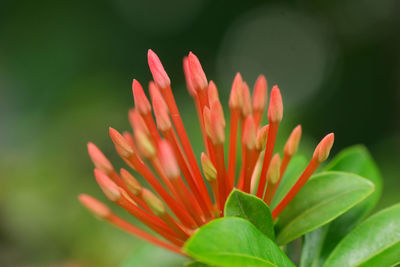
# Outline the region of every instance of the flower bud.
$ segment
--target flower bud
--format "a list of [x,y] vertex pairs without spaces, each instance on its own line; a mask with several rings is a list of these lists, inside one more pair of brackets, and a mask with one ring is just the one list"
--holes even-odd
[[163,66],[160,60],[156,54],[150,49],[148,51],[148,64],[154,80],[157,85],[161,88],[165,88],[169,86],[170,86],[170,80],[166,72],[165,71]]
[[302,133],[302,130],[301,125],[297,125],[290,135],[285,145],[284,149],[284,153],[289,156],[292,156],[297,152],[301,137]]
[[323,138],[317,146],[314,152],[313,157],[314,158],[319,162],[317,163],[321,163],[323,162],[328,158],[329,154],[334,142],[334,134],[332,133],[330,133]]
[[128,189],[136,196],[138,196],[140,195],[142,191],[142,187],[140,183],[126,170],[122,168],[121,167],[120,173],[123,180]]
[[230,96],[229,101],[229,106],[231,109],[236,108],[241,108],[242,104],[242,78],[240,74],[241,73],[237,73],[235,77],[233,82]]
[[243,117],[246,117],[252,114],[252,108],[250,91],[249,87],[246,82],[243,82],[242,85],[242,91],[241,95],[242,99],[242,113]]
[[260,75],[257,79],[255,85],[253,94],[252,105],[254,110],[262,111],[265,109],[267,102],[267,83],[266,79],[264,75]]
[[207,88],[208,84],[206,76],[200,63],[197,57],[191,52],[190,51],[188,57],[189,65],[190,75],[193,87],[197,90],[203,90]]
[[106,205],[94,198],[88,195],[84,194],[79,194],[78,198],[82,205],[84,206],[97,217],[101,219],[105,219],[111,215],[111,211],[110,210]]
[[265,148],[266,146],[269,130],[269,125],[265,125],[265,126],[258,130],[256,140],[256,146],[257,150],[261,150]]
[[133,81],[132,88],[134,99],[136,111],[137,109],[140,114],[148,114],[150,111],[151,113],[151,106],[146,95],[145,94],[142,87],[138,81],[134,79]]
[[180,174],[180,171],[177,163],[172,149],[169,143],[165,140],[161,140],[159,143],[159,156],[161,164],[164,170],[167,177],[173,179],[178,178]]
[[269,166],[267,173],[267,180],[272,184],[276,184],[278,181],[280,177],[280,168],[281,162],[279,154],[276,154],[272,159]]
[[119,188],[108,176],[96,168],[94,171],[95,177],[96,180],[102,190],[109,200],[113,202],[118,201],[121,197],[120,193]]
[[96,168],[104,172],[105,173],[109,173],[113,171],[114,169],[111,163],[110,162],[99,149],[97,146],[90,142],[89,142],[87,146],[89,155]]
[[112,140],[118,151],[121,155],[122,157],[126,157],[127,158],[134,154],[134,152],[132,148],[126,140],[119,132],[114,129],[110,127],[109,128],[109,133]]
[[246,148],[250,150],[255,148],[256,146],[256,140],[255,125],[254,120],[252,116],[248,116],[245,121],[243,134],[242,138],[242,142],[246,147]]
[[150,191],[148,189],[144,188],[143,188],[142,192],[142,196],[144,200],[146,203],[154,213],[155,214],[158,216],[165,214],[165,208],[163,202]]
[[204,175],[206,179],[210,182],[215,181],[217,177],[217,171],[213,164],[207,155],[203,152],[202,151],[201,158],[201,162],[203,170]]
[[275,85],[272,89],[271,94],[268,111],[268,117],[269,123],[278,123],[282,120],[283,114],[283,107],[281,95],[279,88]]

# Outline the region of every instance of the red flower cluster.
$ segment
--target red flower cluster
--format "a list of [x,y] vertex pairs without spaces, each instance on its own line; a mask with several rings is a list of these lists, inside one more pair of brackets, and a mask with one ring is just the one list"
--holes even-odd
[[[279,154],[273,154],[279,126],[283,116],[283,108],[280,90],[276,85],[272,87],[268,108],[268,125],[260,126],[261,120],[267,105],[267,82],[264,76],[260,75],[255,84],[252,97],[249,87],[238,72],[233,82],[229,102],[230,119],[229,128],[229,152],[226,166],[224,150],[226,121],[216,85],[211,80],[209,83],[198,59],[192,52],[184,59],[183,64],[188,90],[194,100],[202,132],[205,152],[201,154],[202,173],[193,151],[172,93],[170,80],[159,59],[153,51],[148,50],[148,62],[155,82],[149,82],[150,103],[140,83],[134,79],[132,87],[136,107],[129,111],[129,119],[133,129],[133,135],[125,131],[122,135],[113,128],[109,128],[110,136],[120,157],[149,183],[156,194],[142,186],[127,170],[123,169],[118,173],[99,149],[92,143],[88,143],[89,154],[95,166],[94,174],[97,182],[109,200],[122,207],[160,236],[147,233],[112,213],[108,207],[90,196],[83,194],[79,196],[80,201],[97,216],[145,240],[178,253],[182,253],[180,248],[197,228],[215,218],[223,216],[223,210],[226,199],[234,187],[248,193],[254,193],[269,205],[291,159],[296,152],[300,141],[302,129],[300,125],[295,128],[289,137],[284,148],[282,161]],[[320,164],[327,159],[335,137],[331,132],[318,145],[309,164],[295,184],[283,199],[272,211],[273,218],[277,217],[299,191]],[[237,141],[240,132],[241,141],[241,162],[240,171],[236,173],[237,163]],[[211,187],[212,195],[207,189],[206,180]]]

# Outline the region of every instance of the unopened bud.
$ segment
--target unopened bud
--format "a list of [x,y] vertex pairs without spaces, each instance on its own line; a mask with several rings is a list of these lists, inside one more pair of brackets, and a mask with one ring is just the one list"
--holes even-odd
[[208,84],[207,79],[199,60],[198,59],[192,52],[189,52],[188,58],[189,62],[189,67],[191,75],[191,78],[193,86],[196,90],[203,90],[207,88]]
[[269,125],[265,125],[265,126],[258,130],[256,140],[256,146],[257,150],[261,150],[265,148],[266,146],[269,130]]
[[114,129],[110,127],[109,129],[109,133],[112,140],[118,151],[121,155],[122,156],[127,158],[134,154],[134,152],[132,148],[126,140],[119,132]]
[[252,103],[253,109],[258,111],[262,111],[265,109],[267,102],[267,83],[266,79],[264,75],[260,75],[257,79],[255,85],[253,95],[253,99]]
[[188,57],[184,57],[183,62],[183,68],[186,82],[187,88],[189,92],[189,93],[193,98],[196,94],[196,91],[193,85],[192,80],[191,74],[190,71],[189,61]]
[[113,171],[114,169],[111,163],[110,162],[104,155],[97,146],[90,142],[89,142],[87,146],[89,155],[92,161],[96,168],[104,172],[105,173],[109,173]]
[[119,189],[117,185],[105,174],[96,168],[94,171],[95,178],[100,187],[109,200],[113,202],[118,201],[121,197]]
[[106,205],[94,198],[88,195],[84,194],[79,194],[78,198],[82,205],[95,215],[97,217],[101,219],[105,219],[111,215],[111,211],[110,210]]
[[320,163],[324,162],[328,157],[330,153],[330,151],[333,145],[334,141],[334,134],[332,133],[330,133],[323,138],[317,146],[314,152],[313,157],[314,158]]
[[241,108],[242,104],[242,78],[240,74],[241,73],[237,73],[235,77],[233,82],[230,96],[229,101],[229,107],[232,108],[237,108],[237,109]]
[[157,85],[161,88],[165,88],[169,86],[170,86],[170,80],[158,56],[150,49],[148,51],[148,64],[154,80]]
[[154,107],[154,100],[155,98],[160,99],[157,101],[161,101],[158,103],[163,106],[161,107],[167,110],[168,110],[167,104],[166,104],[164,99],[159,89],[156,84],[152,81],[150,81],[149,84],[149,91],[152,103]]
[[121,167],[120,173],[123,180],[128,189],[136,196],[138,196],[141,194],[142,188],[141,184],[126,170],[122,168]]
[[302,133],[302,130],[301,125],[297,125],[299,126],[296,126],[290,135],[285,145],[284,149],[284,153],[289,156],[292,156],[297,152],[301,137]]
[[249,87],[246,82],[243,82],[242,85],[242,94],[241,92],[242,100],[242,110],[241,108],[242,114],[245,118],[246,117],[252,114],[252,108],[250,91]]
[[135,206],[137,206],[137,204],[129,195],[123,188],[119,187],[118,188],[121,196],[123,197],[124,201],[126,201]]
[[152,193],[152,192],[145,188],[143,188],[142,195],[143,198],[146,203],[154,213],[155,214],[158,216],[163,216],[161,215],[165,214],[165,209],[164,205],[161,200]]
[[202,151],[201,158],[201,162],[203,170],[204,175],[206,179],[210,182],[215,181],[217,177],[217,171],[213,164],[207,155],[203,152]]
[[246,147],[246,148],[250,150],[255,148],[256,146],[256,140],[255,125],[254,120],[252,116],[248,116],[245,121],[243,134],[242,138],[242,142]]
[[149,134],[149,131],[145,122],[143,118],[136,109],[130,109],[129,112],[129,120],[132,127],[134,131],[142,131],[146,133],[147,134]]
[[142,131],[135,131],[135,135],[136,143],[141,155],[142,155],[147,158],[152,158],[156,155],[156,151],[154,146],[148,135],[146,134]]
[[212,81],[210,81],[208,85],[208,96],[210,105],[215,102],[217,101],[220,102],[219,97],[218,90],[214,82]]
[[223,144],[225,141],[225,121],[221,109],[218,108],[218,103],[213,103],[216,105],[212,105],[210,111],[211,134],[211,139],[214,144]]
[[283,114],[283,107],[281,95],[279,88],[275,85],[272,89],[271,94],[268,111],[268,117],[269,123],[278,123],[282,120]]
[[277,183],[280,177],[280,168],[281,162],[279,154],[276,154],[272,159],[269,166],[267,173],[267,179],[270,183],[275,184]]
[[168,113],[168,109],[166,108],[164,100],[159,96],[158,95],[154,95],[153,100],[152,98],[153,104],[154,112],[158,129],[161,131],[165,131],[169,130],[172,126],[170,118]]
[[210,109],[208,107],[204,107],[203,112],[203,117],[205,130],[208,137],[211,138],[212,136],[211,120],[211,116]]
[[145,94],[142,87],[138,81],[134,79],[132,85],[133,96],[134,96],[135,107],[141,115],[142,114],[148,114],[150,111],[151,113],[151,106],[146,95]]
[[161,140],[159,143],[159,156],[161,164],[164,170],[167,177],[173,179],[179,177],[180,173],[178,165],[176,161],[175,156],[171,147],[167,140]]

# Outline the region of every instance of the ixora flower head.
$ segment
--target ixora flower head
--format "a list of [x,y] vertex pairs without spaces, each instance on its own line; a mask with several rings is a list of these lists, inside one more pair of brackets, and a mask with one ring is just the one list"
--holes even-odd
[[[223,235],[228,236],[230,230],[235,237],[231,240],[233,248],[244,246],[253,237],[247,236],[239,241],[242,230],[248,234],[252,231],[262,231],[268,238],[271,252],[282,253],[277,245],[283,245],[331,221],[364,199],[374,191],[374,185],[362,177],[342,172],[330,172],[310,178],[316,170],[328,157],[334,141],[334,133],[329,133],[320,141],[308,163],[294,171],[287,170],[293,162],[301,139],[302,129],[300,125],[296,126],[288,138],[281,154],[274,152],[279,127],[283,117],[283,107],[280,89],[275,84],[268,95],[267,79],[261,74],[256,81],[252,95],[250,88],[239,73],[234,77],[229,101],[229,121],[226,116],[219,98],[217,86],[214,82],[208,81],[198,58],[191,51],[183,61],[183,68],[189,93],[194,100],[204,144],[204,152],[197,156],[201,159],[199,164],[194,153],[172,92],[170,79],[157,55],[149,49],[148,62],[154,80],[149,83],[149,101],[141,84],[134,79],[132,86],[135,108],[129,111],[129,119],[134,133],[122,132],[110,128],[109,133],[117,152],[130,168],[145,179],[152,188],[146,188],[128,171],[122,168],[118,173],[109,161],[93,143],[88,144],[89,154],[95,166],[94,175],[98,184],[108,199],[124,209],[153,231],[148,232],[137,227],[114,214],[107,206],[90,196],[83,194],[78,197],[81,203],[97,216],[142,239],[174,252],[191,256],[206,263],[219,265],[209,257],[203,257],[193,249],[210,242],[215,233],[202,236],[201,232],[218,225],[223,226]],[[278,262],[273,258],[267,260],[269,254],[257,256],[280,266],[292,266],[290,261]],[[226,218],[231,216],[242,217],[253,223],[236,228],[242,221]],[[267,113],[268,125],[261,125],[263,114]],[[223,245],[214,245],[209,248],[211,252],[217,246],[223,250]],[[229,263],[220,266],[237,266]],[[203,236],[208,241],[200,243]],[[217,238],[216,244],[225,238]],[[243,247],[239,253],[246,253]],[[237,160],[239,151],[241,160]]]
[[[189,140],[172,92],[170,80],[159,58],[153,51],[149,49],[148,56],[149,67],[154,79],[149,85],[151,101],[147,98],[142,86],[137,80],[133,80],[132,88],[135,106],[129,113],[133,134],[126,132],[122,134],[110,127],[109,134],[119,155],[132,169],[144,177],[158,196],[142,186],[127,170],[123,169],[118,173],[99,149],[92,143],[88,143],[89,154],[95,166],[94,174],[97,182],[109,200],[122,207],[163,238],[146,233],[113,214],[106,206],[88,195],[82,195],[78,198],[88,209],[98,216],[135,235],[165,248],[181,253],[180,247],[198,228],[216,218],[224,217],[224,205],[231,191],[235,188],[247,193],[253,192],[258,197],[270,204],[288,165],[297,150],[301,135],[301,125],[295,128],[287,141],[281,162],[279,154],[273,154],[279,126],[283,116],[283,105],[279,87],[273,85],[267,106],[267,82],[264,76],[260,75],[255,83],[252,99],[249,87],[238,72],[233,82],[229,104],[231,117],[229,135],[225,135],[226,120],[215,83],[208,81],[198,58],[191,52],[184,59],[184,68],[188,89],[195,103],[203,135],[205,152],[201,156],[201,166],[197,161]],[[309,164],[296,183],[271,213],[275,219],[299,191],[320,164],[327,159],[334,140],[334,134],[328,134],[318,145]],[[238,132],[241,131],[242,157],[240,171],[236,174],[236,166],[240,163],[236,161]],[[225,163],[224,143],[229,138],[229,154],[227,167]],[[268,125],[260,126],[263,114],[268,105]],[[256,162],[262,160],[261,175],[255,175]],[[212,195],[207,191],[206,181],[212,190]],[[152,115],[153,109],[155,120]]]

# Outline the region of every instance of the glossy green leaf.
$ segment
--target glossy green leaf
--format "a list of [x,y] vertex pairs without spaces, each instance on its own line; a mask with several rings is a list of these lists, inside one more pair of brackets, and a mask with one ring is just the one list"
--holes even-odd
[[183,249],[188,255],[201,262],[211,265],[226,267],[239,267],[244,266],[261,267],[280,266],[278,267],[295,266],[275,243],[262,233],[251,223],[241,218],[231,217],[226,218],[217,219],[202,227],[187,241]]
[[400,203],[374,215],[359,225],[344,238],[338,245],[329,257],[323,267],[334,267],[338,266],[343,267],[375,267],[389,267],[400,263]]
[[283,198],[295,183],[298,179],[306,167],[308,163],[308,162],[305,156],[301,155],[297,155],[292,158],[285,172],[277,190],[273,200],[270,205],[271,209],[272,209],[278,205],[278,204]]
[[333,220],[370,195],[374,189],[374,185],[369,181],[357,175],[341,172],[325,172],[316,175],[306,183],[306,184],[286,208],[279,217],[277,224],[277,236],[276,240],[278,244],[283,245]]
[[301,254],[300,267],[313,267],[322,266],[324,260],[320,257],[322,248],[325,241],[325,238],[329,228],[329,224],[325,224],[327,225],[322,226],[311,232],[306,234],[303,239],[303,244]]
[[122,267],[150,266],[157,267],[170,267],[185,266],[183,265],[190,260],[187,257],[171,252],[159,247],[149,244],[145,243],[145,244],[137,248],[128,258],[121,266]]
[[273,221],[271,213],[268,207],[264,201],[253,195],[245,193],[236,189],[231,192],[226,202],[224,212],[226,217],[240,217],[249,221],[254,224],[255,227],[272,240],[276,239],[275,238]]
[[[381,194],[382,188],[382,179],[378,169],[367,149],[364,146],[358,145],[346,149],[339,153],[326,168],[326,170],[335,171],[343,171],[357,174],[373,182],[375,186],[375,191],[366,199],[333,221],[328,225],[324,226],[322,230],[317,230],[307,234],[304,239],[304,247],[302,253],[301,267],[321,267],[323,263],[341,239],[349,232],[370,212],[377,202]],[[317,246],[315,240],[320,241]]]

